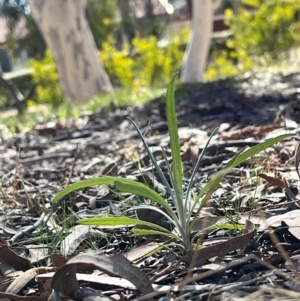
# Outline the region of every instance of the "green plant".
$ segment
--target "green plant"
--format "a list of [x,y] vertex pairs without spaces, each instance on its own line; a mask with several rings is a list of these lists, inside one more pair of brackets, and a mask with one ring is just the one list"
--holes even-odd
[[133,68],[134,60],[129,56],[130,48],[129,44],[124,44],[123,49],[118,51],[111,43],[103,42],[102,49],[99,54],[106,70],[110,78],[114,83],[119,84],[124,87],[131,88],[131,89],[135,87]]
[[57,72],[56,67],[51,54],[49,50],[47,50],[42,60],[38,60],[32,59],[29,64],[34,69],[32,74],[33,80],[36,85],[36,99],[38,103],[48,103],[56,107],[64,102],[63,95],[58,82],[59,77]]
[[129,211],[142,209],[155,210],[164,216],[178,230],[179,236],[158,225],[148,222],[123,216],[114,216],[96,217],[79,221],[80,224],[91,225],[130,225],[134,226],[141,225],[150,227],[152,230],[135,228],[134,233],[137,235],[145,235],[158,234],[166,236],[181,242],[185,251],[191,251],[193,248],[191,237],[193,223],[198,214],[213,193],[224,176],[234,167],[240,164],[248,158],[252,156],[283,139],[292,136],[291,134],[282,135],[240,152],[229,161],[224,168],[208,181],[199,194],[194,193],[192,188],[195,176],[198,171],[199,165],[210,140],[214,133],[212,134],[200,155],[194,168],[186,191],[183,191],[182,179],[183,171],[183,166],[181,161],[179,140],[175,107],[174,93],[176,76],[174,76],[167,89],[166,102],[166,109],[173,165],[170,164],[163,149],[163,151],[172,185],[170,185],[156,161],[141,132],[135,123],[129,119],[136,129],[145,148],[168,193],[171,197],[176,210],[174,211],[169,203],[159,194],[144,184],[129,179],[116,177],[106,176],[87,180],[73,184],[60,192],[54,197],[53,202],[56,203],[63,197],[73,191],[81,188],[97,185],[114,185],[116,190],[129,193],[150,199],[159,206],[147,205],[143,205],[135,206],[125,211]]
[[166,84],[169,79],[174,72],[180,69],[181,62],[184,54],[184,49],[183,45],[186,41],[188,36],[188,30],[184,30],[174,37],[166,46],[162,47],[159,46],[157,38],[154,35],[146,38],[135,38],[131,41],[134,48],[133,53],[129,44],[124,44],[121,50],[116,49],[113,44],[107,42],[103,44],[102,50],[100,52],[100,56],[105,68],[111,79],[115,84],[120,85],[125,88],[129,88],[135,90],[139,88],[152,86],[160,87]]
[[92,34],[96,43],[98,49],[102,48],[102,43],[112,38],[112,34],[116,28],[117,23],[116,16],[116,0],[88,0],[86,6],[86,16],[91,29]]
[[282,52],[287,50],[291,47],[299,44],[299,22],[296,17],[300,7],[300,0],[242,0],[242,5],[239,14],[235,15],[232,10],[226,10],[225,14],[226,18],[226,22],[230,27],[233,33],[233,38],[228,41],[236,50],[236,57],[241,65],[240,67],[245,70],[249,69],[257,56],[261,56],[268,60],[277,59]]
[[210,57],[210,61],[204,75],[204,79],[210,81],[218,78],[229,77],[237,75],[240,71],[238,67],[234,62],[232,57],[230,57],[230,54],[224,50],[220,52],[214,51]]

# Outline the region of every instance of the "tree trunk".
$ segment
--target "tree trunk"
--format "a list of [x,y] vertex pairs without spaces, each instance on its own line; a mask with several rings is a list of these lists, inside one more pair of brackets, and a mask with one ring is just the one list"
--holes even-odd
[[102,91],[113,93],[113,87],[103,66],[97,53],[96,45],[85,17],[85,12],[86,0],[28,0],[31,7],[32,14],[40,29],[52,54],[57,66],[62,90],[65,96],[78,103],[86,101],[99,92]]
[[184,83],[188,83],[199,82],[203,81],[203,75],[205,68],[208,54],[210,46],[211,37],[213,25],[213,4],[211,0],[192,0],[192,33],[186,49],[183,64],[181,76],[181,81]]
[[135,17],[132,13],[131,11],[131,7],[129,1],[117,1],[117,4],[121,15],[121,19],[122,39],[122,45],[125,41],[126,42],[131,44],[132,40],[136,35],[136,24]]

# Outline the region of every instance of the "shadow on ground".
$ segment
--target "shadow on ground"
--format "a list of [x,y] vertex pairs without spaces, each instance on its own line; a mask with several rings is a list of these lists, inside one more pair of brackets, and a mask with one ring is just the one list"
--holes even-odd
[[[225,123],[245,125],[264,125],[273,122],[282,107],[291,102],[298,102],[298,98],[300,83],[300,73],[293,73],[286,75],[258,74],[245,76],[240,79],[232,78],[220,80],[203,84],[181,84],[177,86],[175,97],[178,103],[177,110],[180,126],[200,127],[204,125],[216,126]],[[147,122],[151,120],[154,124],[165,119],[165,100],[163,96],[152,101],[144,107],[136,109],[134,113],[138,118]],[[297,110],[294,106],[294,111],[291,116],[297,118]]]

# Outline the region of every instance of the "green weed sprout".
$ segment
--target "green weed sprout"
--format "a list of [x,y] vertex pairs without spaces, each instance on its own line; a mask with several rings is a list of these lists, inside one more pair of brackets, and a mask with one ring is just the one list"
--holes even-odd
[[61,191],[53,198],[53,203],[57,202],[66,195],[76,190],[96,185],[114,185],[116,190],[129,193],[150,199],[159,206],[149,205],[140,205],[132,207],[124,212],[135,210],[144,209],[157,211],[162,215],[177,229],[178,235],[156,224],[124,216],[108,216],[83,219],[77,222],[84,225],[103,226],[136,226],[140,225],[149,227],[151,229],[134,229],[135,235],[150,235],[154,234],[163,235],[180,242],[187,253],[193,249],[191,237],[194,216],[196,217],[224,177],[231,169],[240,164],[250,157],[262,151],[285,138],[292,136],[292,134],[288,134],[282,135],[261,143],[246,150],[242,150],[231,159],[226,165],[224,169],[217,173],[207,183],[200,192],[192,198],[192,191],[193,181],[198,169],[204,153],[210,141],[216,130],[211,135],[201,153],[192,172],[191,177],[186,191],[183,191],[182,179],[183,173],[183,167],[180,154],[180,147],[174,97],[175,83],[177,77],[177,73],[171,81],[167,89],[166,100],[167,121],[170,139],[172,167],[168,161],[164,149],[163,152],[171,182],[170,186],[162,171],[158,165],[146,141],[138,127],[133,120],[129,119],[134,126],[160,178],[172,200],[176,210],[173,210],[170,204],[161,196],[155,191],[144,184],[130,179],[112,176],[106,176],[90,179],[73,184]]

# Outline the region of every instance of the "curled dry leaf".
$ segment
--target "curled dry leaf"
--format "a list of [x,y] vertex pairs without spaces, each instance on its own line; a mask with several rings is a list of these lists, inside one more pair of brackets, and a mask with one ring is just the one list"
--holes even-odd
[[13,251],[7,244],[4,240],[0,240],[0,262],[3,263],[9,267],[10,267],[14,268],[17,272],[19,270],[26,271],[31,268],[29,260],[26,259],[20,256]]
[[207,233],[209,227],[210,227],[217,224],[218,223],[224,223],[228,222],[228,219],[221,216],[206,215],[208,216],[201,217],[196,220],[193,224],[192,230],[195,231],[203,233]]
[[261,221],[260,228],[259,226],[258,231],[264,231],[269,227],[271,226],[276,227],[280,226],[282,221],[286,222],[287,223],[292,222],[290,221],[299,219],[300,215],[300,209],[298,209],[286,213],[284,214],[273,216],[269,218],[264,221]]
[[42,273],[46,271],[46,270],[50,271],[53,269],[51,268],[46,268],[42,267],[40,268],[33,268],[28,270],[19,276],[10,284],[6,290],[6,293],[15,294],[19,293],[20,290],[31,281],[40,273]]
[[124,278],[131,282],[143,294],[147,294],[154,291],[153,290],[152,286],[147,276],[141,272],[138,268],[133,266],[130,261],[123,256],[119,254],[111,256],[102,255],[95,251],[88,251],[88,252],[79,254],[71,259],[54,274],[52,281],[52,287],[53,291],[50,300],[56,300],[60,293],[67,297],[72,298],[79,288],[79,286],[76,277],[76,273],[78,269],[83,270],[94,269],[96,268],[111,276],[115,276]]
[[182,260],[186,262],[191,262],[195,260],[197,265],[203,264],[209,259],[216,256],[222,256],[227,253],[233,251],[246,247],[249,243],[253,235],[255,227],[253,223],[249,221],[246,221],[244,230],[242,235],[232,238],[220,243],[215,244],[211,246],[205,247],[197,251],[191,252],[185,255]]
[[[97,283],[103,285],[115,286],[115,287],[128,289],[131,290],[136,290],[136,287],[129,281],[128,280],[117,277],[111,277],[113,276],[108,277],[105,275],[97,275],[93,273],[90,274],[76,273],[76,277],[77,281],[92,283]],[[44,288],[46,283],[53,278],[54,273],[53,272],[51,273],[42,274],[37,276],[36,275],[36,279],[44,283]],[[48,290],[46,290],[51,292],[52,289]]]
[[282,221],[288,226],[288,231],[295,237],[299,240],[300,240],[300,219],[298,218],[294,218],[296,219],[286,219]]
[[272,217],[266,220],[264,224],[258,229],[261,230],[265,230],[267,226],[271,226],[276,227],[281,226],[281,222],[288,226],[288,231],[295,237],[300,240],[300,223],[299,219],[300,215],[300,210],[294,210],[278,216],[276,216]]
[[79,245],[85,240],[93,238],[102,238],[106,237],[105,233],[104,233],[99,230],[95,230],[92,228],[88,226],[82,225],[76,225],[73,229],[71,233],[62,241],[61,248],[61,254],[64,256],[72,255]]

